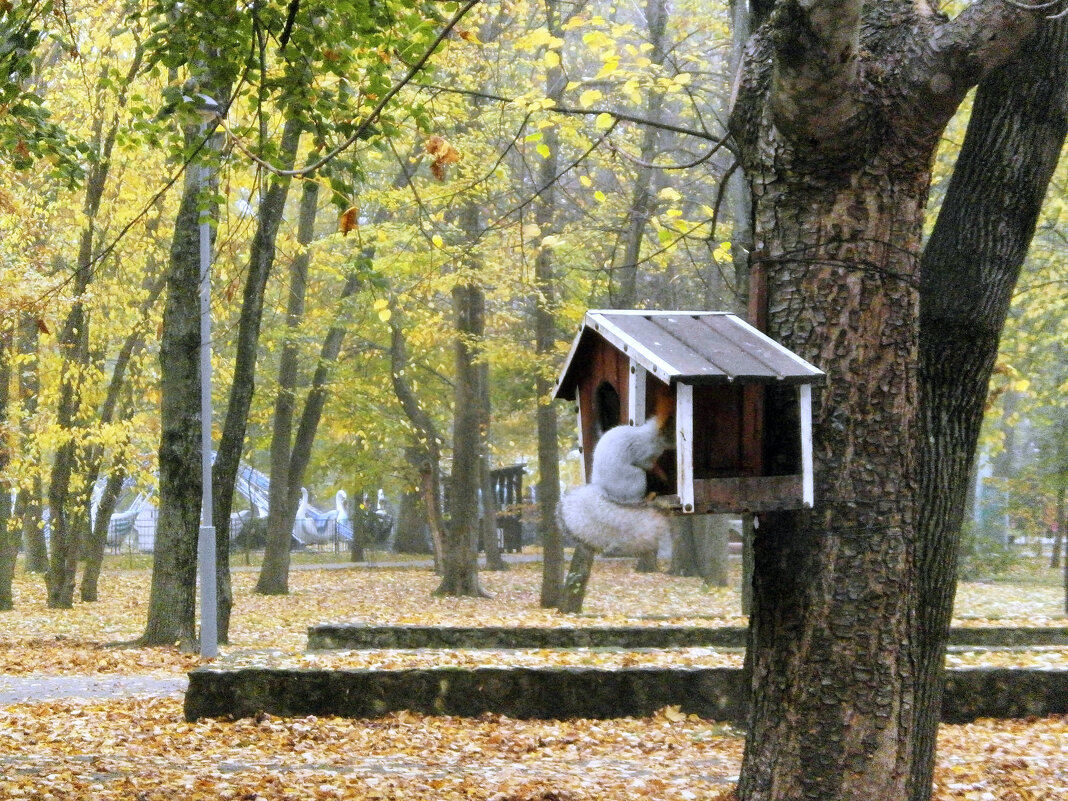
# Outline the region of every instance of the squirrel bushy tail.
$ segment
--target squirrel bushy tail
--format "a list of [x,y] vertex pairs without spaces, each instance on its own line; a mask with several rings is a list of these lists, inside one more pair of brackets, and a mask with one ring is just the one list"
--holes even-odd
[[646,495],[649,472],[657,469],[656,461],[671,444],[673,410],[670,398],[658,397],[654,415],[641,426],[619,425],[604,433],[594,449],[592,470],[589,484],[567,491],[561,500],[557,510],[558,523],[572,536],[600,551],[610,546],[634,553],[653,548],[668,531],[667,517],[655,508],[642,503]]

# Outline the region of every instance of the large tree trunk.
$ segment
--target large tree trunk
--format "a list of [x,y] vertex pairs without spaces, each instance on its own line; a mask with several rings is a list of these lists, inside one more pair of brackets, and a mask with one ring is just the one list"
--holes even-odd
[[[433,554],[432,542],[428,535],[427,516],[422,494],[417,488],[403,490],[399,505],[393,542],[393,550],[399,553],[414,554]],[[426,456],[423,448],[417,445],[407,445],[404,449],[405,459],[411,468],[414,475],[419,475]]]
[[967,132],[946,196],[921,262],[920,379],[920,494],[918,528],[919,599],[914,639],[918,682],[912,801],[930,799],[942,690],[942,671],[957,582],[957,562],[972,466],[999,341],[1022,264],[1033,236],[1042,202],[1062,148],[1068,126],[1068,20],[1043,25],[1025,47],[1026,55],[991,74],[979,85]]
[[[754,196],[754,262],[767,270],[768,334],[827,372],[827,385],[814,395],[815,509],[763,515],[755,543],[754,605],[750,620],[751,714],[739,787],[740,798],[901,801],[909,788],[914,738],[913,707],[917,681],[910,644],[915,616],[917,465],[918,254],[933,153],[941,131],[971,84],[1003,60],[1034,25],[1016,8],[994,3],[978,3],[949,24],[910,3],[782,2],[751,41],[731,123]],[[779,426],[797,404],[790,393],[768,393],[769,420]],[[794,462],[795,454],[781,451],[769,457]]]
[[[255,372],[266,284],[274,262],[277,235],[282,218],[291,181],[287,176],[272,176],[269,187],[262,197],[257,215],[257,227],[252,243],[237,336],[235,366],[223,428],[212,473],[213,491],[213,522],[216,538],[217,626],[219,642],[228,642],[228,628],[233,599],[229,563],[230,517],[255,383]],[[294,114],[286,119],[279,144],[279,162],[283,169],[292,170],[303,129],[303,121]]]
[[[482,288],[471,279],[453,287],[452,295],[455,324],[455,364],[453,424],[453,470],[449,487],[449,522],[444,533],[442,559],[443,575],[434,595],[479,597],[485,595],[478,581],[477,539],[479,531],[480,447],[481,402],[477,361],[484,332],[485,301]],[[464,217],[461,226],[469,234],[477,230],[477,207],[469,203],[463,211]]]
[[[200,183],[196,169],[189,169],[186,174],[172,240],[160,351],[161,391],[159,466],[159,505],[154,545],[152,577],[146,626],[140,642],[145,645],[172,645],[176,642],[189,649],[196,643],[195,619],[197,555],[202,486],[201,442],[200,307]],[[186,131],[187,150],[195,144],[199,133],[195,129]]]

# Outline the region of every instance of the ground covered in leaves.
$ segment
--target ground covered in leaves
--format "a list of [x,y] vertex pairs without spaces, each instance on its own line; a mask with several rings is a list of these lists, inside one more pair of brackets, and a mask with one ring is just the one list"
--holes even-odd
[[[604,721],[518,721],[496,716],[468,719],[400,714],[374,720],[260,718],[255,720],[184,722],[180,692],[159,697],[71,698],[0,705],[0,798],[160,801],[164,799],[471,799],[479,801],[550,801],[727,798],[740,766],[741,733],[668,707],[651,718]],[[481,573],[489,600],[434,599],[435,578],[428,570],[352,569],[293,570],[288,597],[254,596],[255,571],[236,571],[231,643],[221,650],[226,661],[257,661],[267,653],[316,666],[345,662],[380,668],[435,664],[648,664],[739,665],[741,652],[706,648],[631,652],[612,650],[487,652],[389,651],[303,654],[307,626],[327,622],[471,625],[744,625],[735,589],[702,587],[700,580],[634,573],[631,562],[604,562],[594,569],[584,616],[563,616],[538,608],[540,565],[520,565],[505,573]],[[138,637],[144,627],[149,571],[110,569],[101,579],[101,601],[66,611],[46,610],[41,577],[17,575],[14,612],[0,613],[0,690],[6,677],[88,676],[182,676],[201,660],[173,649],[109,645]],[[945,726],[941,732],[937,800],[1026,801],[1068,798],[1068,717],[1024,721],[980,721],[967,726]],[[1065,626],[1062,590],[1051,580],[1020,585],[978,584],[961,587],[956,625]],[[955,664],[1043,664],[1066,669],[1065,648],[1037,648],[1015,651],[974,650],[950,655]]]

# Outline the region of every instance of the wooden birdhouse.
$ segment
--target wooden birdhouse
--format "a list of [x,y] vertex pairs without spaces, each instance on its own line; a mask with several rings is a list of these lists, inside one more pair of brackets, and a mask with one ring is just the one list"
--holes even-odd
[[[735,315],[725,312],[592,310],[587,312],[557,382],[554,397],[577,402],[580,444],[586,476],[590,476],[593,448],[602,433],[617,424],[640,425],[666,399],[675,409],[675,450],[661,457],[668,485],[649,484],[669,507],[682,513],[753,512],[809,507],[814,503],[811,434],[812,386],[824,382],[825,374]],[[765,419],[765,391],[794,393],[796,414],[783,414],[780,419]],[[791,443],[785,464],[779,448],[771,459],[764,443]]]

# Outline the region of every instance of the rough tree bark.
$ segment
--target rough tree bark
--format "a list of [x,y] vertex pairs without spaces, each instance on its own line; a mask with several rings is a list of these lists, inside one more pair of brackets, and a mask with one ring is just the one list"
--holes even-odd
[[[910,642],[915,611],[917,466],[918,255],[932,156],[942,130],[970,86],[1007,59],[1035,26],[1035,16],[1002,2],[978,2],[950,22],[922,3],[847,0],[781,1],[750,41],[730,122],[754,196],[754,261],[767,271],[769,334],[827,371],[828,382],[813,401],[813,449],[816,466],[816,507],[809,511],[763,515],[755,543],[754,602],[750,625],[752,679],[750,723],[739,786],[740,798],[899,801],[907,796],[912,760],[916,684]],[[793,400],[769,397],[771,414],[786,414]]]
[[[455,367],[453,421],[453,469],[449,485],[449,523],[444,532],[442,558],[442,579],[434,595],[485,597],[478,578],[479,491],[480,487],[481,401],[478,361],[485,329],[485,297],[476,275],[458,281],[451,291],[455,331],[454,354]],[[477,205],[469,202],[461,212],[460,227],[471,241],[477,240],[479,226]]]
[[917,656],[917,688],[912,801],[926,801],[930,796],[942,691],[942,670],[957,583],[957,560],[973,462],[998,346],[1014,289],[1068,130],[1068,19],[1044,24],[1023,47],[1024,55],[987,76],[979,85],[965,138],[936,223],[921,259],[919,382],[920,395],[918,561],[920,579],[914,643]]
[[[139,642],[144,645],[172,645],[178,641],[186,649],[196,644],[195,601],[197,542],[200,523],[202,480],[201,474],[200,337],[199,285],[200,281],[199,236],[201,189],[197,169],[189,169],[186,173],[172,240],[160,350],[161,392],[159,466],[159,505],[153,556],[153,567],[146,629]],[[203,135],[194,127],[186,130],[186,148],[193,148]]]

